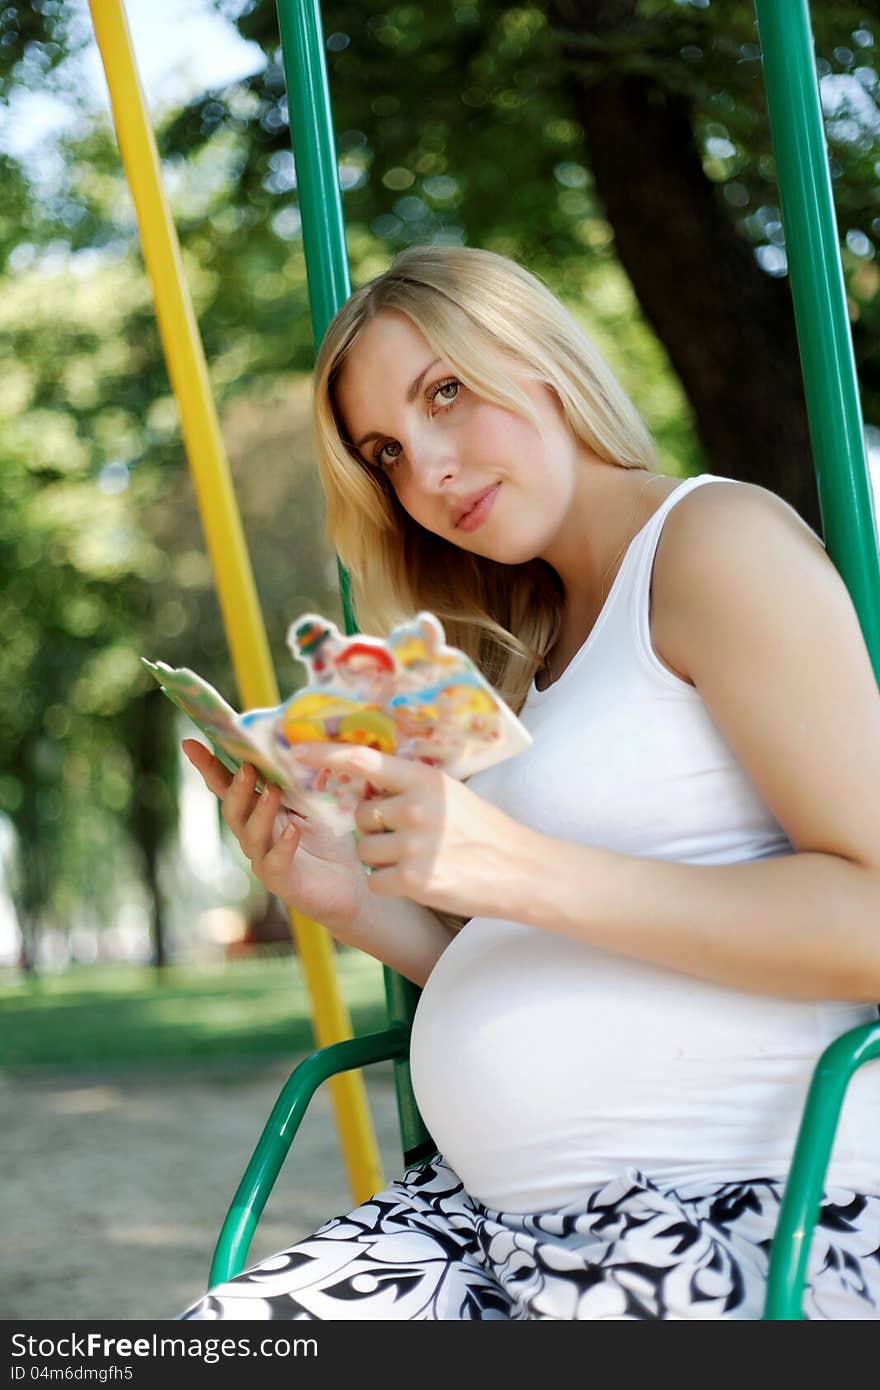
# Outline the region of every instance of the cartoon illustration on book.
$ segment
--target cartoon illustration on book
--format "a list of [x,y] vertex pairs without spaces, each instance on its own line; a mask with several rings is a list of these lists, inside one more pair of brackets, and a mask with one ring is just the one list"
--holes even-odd
[[362,635],[342,636],[334,623],[307,612],[289,626],[286,645],[307,670],[306,685],[277,707],[236,713],[209,684],[192,671],[142,660],[167,695],[198,725],[228,768],[246,761],[257,767],[263,778],[281,785],[285,806],[342,834],[353,830],[355,804],[367,795],[367,781],[297,764],[290,751],[301,742],[338,742],[358,744],[437,766],[459,780],[524,750],[532,741],[531,735],[464,653],[446,644],[442,624],[431,612],[420,612],[415,619],[395,627],[386,639]]

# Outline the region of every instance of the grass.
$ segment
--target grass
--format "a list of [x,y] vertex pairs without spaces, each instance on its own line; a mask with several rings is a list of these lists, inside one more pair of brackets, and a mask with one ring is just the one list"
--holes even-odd
[[[307,990],[297,956],[286,955],[197,967],[168,967],[161,977],[149,969],[124,966],[81,966],[29,983],[12,974],[0,975],[0,1067],[11,1070],[48,1066],[90,1067],[116,1064],[296,1053],[314,1047]],[[341,991],[350,1011],[355,1034],[382,1028],[387,1022],[381,965],[361,952],[342,950],[334,956]]]

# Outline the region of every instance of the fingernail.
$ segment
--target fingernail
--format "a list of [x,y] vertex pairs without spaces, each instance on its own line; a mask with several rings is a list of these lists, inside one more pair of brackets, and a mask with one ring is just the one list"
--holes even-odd
[[245,767],[243,763],[236,771],[234,780],[238,783],[242,783],[244,781],[245,773]]
[[293,822],[289,822],[284,828],[282,832],[282,839],[289,840],[293,838],[297,832],[297,827]]

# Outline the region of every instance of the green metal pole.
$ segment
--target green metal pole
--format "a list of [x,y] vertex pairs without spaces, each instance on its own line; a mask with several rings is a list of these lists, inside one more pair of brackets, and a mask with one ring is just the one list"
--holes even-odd
[[808,0],[755,0],[791,285],[826,549],[846,584],[858,614],[876,677],[880,683],[880,555],[865,451],[864,432],[827,157]]
[[318,1086],[330,1077],[377,1061],[406,1059],[410,1039],[407,1029],[394,1025],[384,1032],[346,1040],[323,1048],[303,1060],[284,1085],[230,1206],[216,1246],[209,1279],[210,1289],[240,1273],[244,1268],[256,1226],[311,1099]]
[[[876,677],[880,683],[880,557],[856,372],[821,111],[821,103],[807,0],[755,0],[791,285],[826,549],[846,584],[858,615]],[[880,1054],[880,1030],[872,1025],[837,1040],[819,1060],[804,1113],[771,1253],[765,1314],[766,1319],[799,1319],[810,1246],[844,1092],[854,1067]]]
[[351,289],[320,10],[319,0],[279,0],[278,13],[289,108],[290,129],[296,168],[313,333],[317,349],[332,318],[351,293]]
[[856,1069],[863,1064],[880,1058],[880,1023],[864,1025],[840,1037],[825,1050],[815,1070],[802,1119],[797,1143],[774,1238],[769,1266],[765,1320],[801,1320],[803,1291],[812,1235],[819,1212],[827,1170],[846,1089]]
[[[295,163],[314,344],[317,351],[333,316],[350,295],[351,286],[339,182],[320,5],[318,0],[278,0],[279,25],[288,102],[290,131]],[[349,575],[337,557],[337,562],[346,634],[351,635],[359,631],[352,606]]]
[[[316,351],[332,318],[351,293],[351,287],[319,0],[278,0],[277,6],[289,110],[291,138],[296,169],[313,334]],[[408,1064],[395,1066],[395,1079],[404,1155],[422,1154],[433,1145],[419,1114],[410,1082]],[[414,987],[385,967],[385,984],[394,1022],[411,1027],[418,995]],[[352,605],[349,575],[337,556],[337,562],[346,633],[350,635],[359,631]]]

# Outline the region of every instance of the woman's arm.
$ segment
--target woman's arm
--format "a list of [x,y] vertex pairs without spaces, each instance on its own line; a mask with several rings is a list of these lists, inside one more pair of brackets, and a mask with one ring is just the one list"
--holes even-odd
[[831,854],[804,852],[779,858],[720,866],[706,866],[639,858],[537,836],[527,862],[523,856],[515,919],[581,939],[599,947],[733,987],[790,998],[830,998],[871,1002],[880,1001],[880,873]]
[[664,655],[693,681],[716,725],[795,847],[795,855],[724,866],[701,866],[632,857],[525,833],[516,850],[511,916],[621,953],[730,985],[780,996],[880,1000],[880,695],[855,610],[844,583],[820,545],[785,502],[760,487],[698,488],[668,514],[655,564],[654,602],[663,615]]
[[337,940],[361,949],[422,988],[435,964],[456,933],[440,919],[435,912],[406,898],[371,896],[355,924],[343,932],[337,930],[334,934]]

